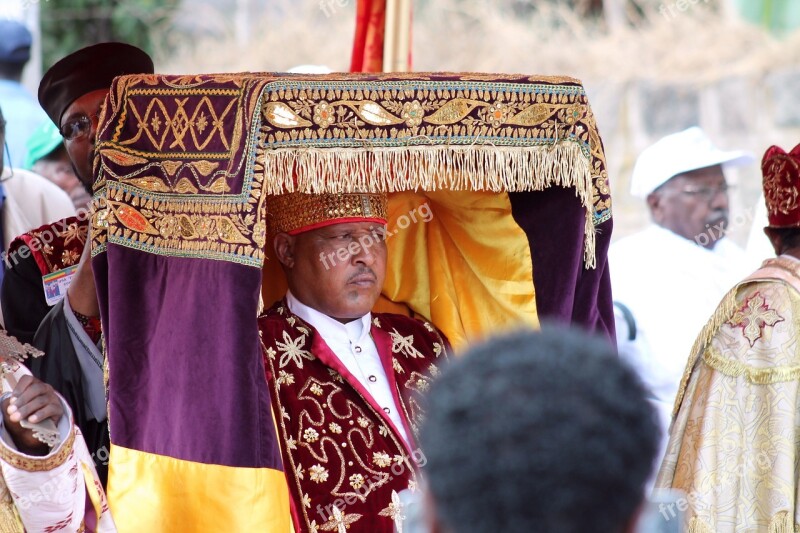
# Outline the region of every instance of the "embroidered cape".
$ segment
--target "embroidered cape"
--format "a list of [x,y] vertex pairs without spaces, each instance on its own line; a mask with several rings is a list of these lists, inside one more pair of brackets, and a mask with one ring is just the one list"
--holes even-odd
[[[412,450],[404,442],[388,417],[371,399],[312,327],[290,312],[285,302],[277,302],[259,321],[266,371],[279,430],[285,471],[292,495],[295,523],[299,531],[336,531],[342,525],[353,531],[393,533],[395,521],[403,521],[397,494],[406,489],[416,490],[418,466],[424,456],[412,443]],[[445,360],[448,344],[431,324],[399,315],[377,313],[373,315],[371,333],[381,359],[410,438],[415,438],[424,415],[420,401],[438,372],[437,366]]]
[[788,257],[766,260],[761,268],[731,290],[724,298],[695,343],[677,398],[668,447],[656,484],[656,489],[677,488],[686,494],[687,531],[702,533],[721,533],[743,531],[791,532],[800,530],[797,500],[799,486],[798,453],[800,418],[800,352],[796,349],[800,338],[800,262]]

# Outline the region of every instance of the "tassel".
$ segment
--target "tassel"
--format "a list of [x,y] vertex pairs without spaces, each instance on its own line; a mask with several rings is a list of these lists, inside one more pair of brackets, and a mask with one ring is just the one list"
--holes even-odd
[[704,522],[702,522],[699,518],[695,516],[691,520],[687,529],[686,533],[715,533],[713,529]]
[[0,475],[0,533],[24,533],[25,529],[22,523],[21,518],[7,486]]
[[768,531],[770,533],[796,533],[800,528],[800,527],[795,524],[790,513],[786,511],[778,512],[772,519]]
[[463,146],[414,146],[414,138],[409,138],[407,146],[396,148],[375,148],[359,147],[327,149],[260,149],[256,157],[265,174],[264,193],[272,195],[294,192],[316,193],[425,191],[450,190],[506,192],[540,191],[553,186],[572,188],[586,210],[584,256],[585,268],[596,268],[596,229],[594,224],[593,183],[590,166],[590,156],[579,143],[563,140],[551,145],[520,147],[507,147],[483,144]]

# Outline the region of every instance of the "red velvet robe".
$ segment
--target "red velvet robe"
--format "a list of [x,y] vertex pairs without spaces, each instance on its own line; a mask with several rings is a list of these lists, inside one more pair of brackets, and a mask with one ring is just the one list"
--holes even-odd
[[15,238],[9,245],[7,266],[2,291],[2,304],[6,330],[22,342],[31,343],[40,324],[51,308],[47,303],[42,282],[42,276],[78,264],[87,236],[88,220],[71,217],[52,223],[44,225]]
[[414,443],[423,415],[421,400],[438,371],[437,366],[446,359],[449,346],[441,334],[430,324],[396,314],[373,314],[371,333],[412,444],[405,444],[390,419],[340,361],[312,327],[291,313],[284,301],[277,303],[259,319],[266,372],[281,445],[284,468],[292,497],[292,508],[296,531],[338,531],[345,525],[350,532],[392,533],[399,511],[397,493],[417,486],[417,470],[424,462],[424,456]]

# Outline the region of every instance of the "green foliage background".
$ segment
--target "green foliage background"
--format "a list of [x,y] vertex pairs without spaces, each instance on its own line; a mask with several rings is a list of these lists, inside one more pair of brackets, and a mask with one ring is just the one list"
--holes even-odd
[[40,12],[43,58],[43,70],[47,69],[59,59],[78,48],[104,41],[122,41],[138,46],[152,55],[163,46],[163,41],[168,37],[172,16],[181,0],[47,0],[40,3]]

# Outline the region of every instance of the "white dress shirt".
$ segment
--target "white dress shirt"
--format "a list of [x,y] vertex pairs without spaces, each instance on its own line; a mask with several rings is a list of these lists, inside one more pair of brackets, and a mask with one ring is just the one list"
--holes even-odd
[[395,427],[406,444],[410,444],[398,407],[395,401],[375,343],[370,334],[371,326],[371,312],[360,318],[344,324],[302,303],[288,291],[286,298],[290,311],[316,329],[325,342],[345,367],[358,381],[371,397],[373,404],[382,408]]

